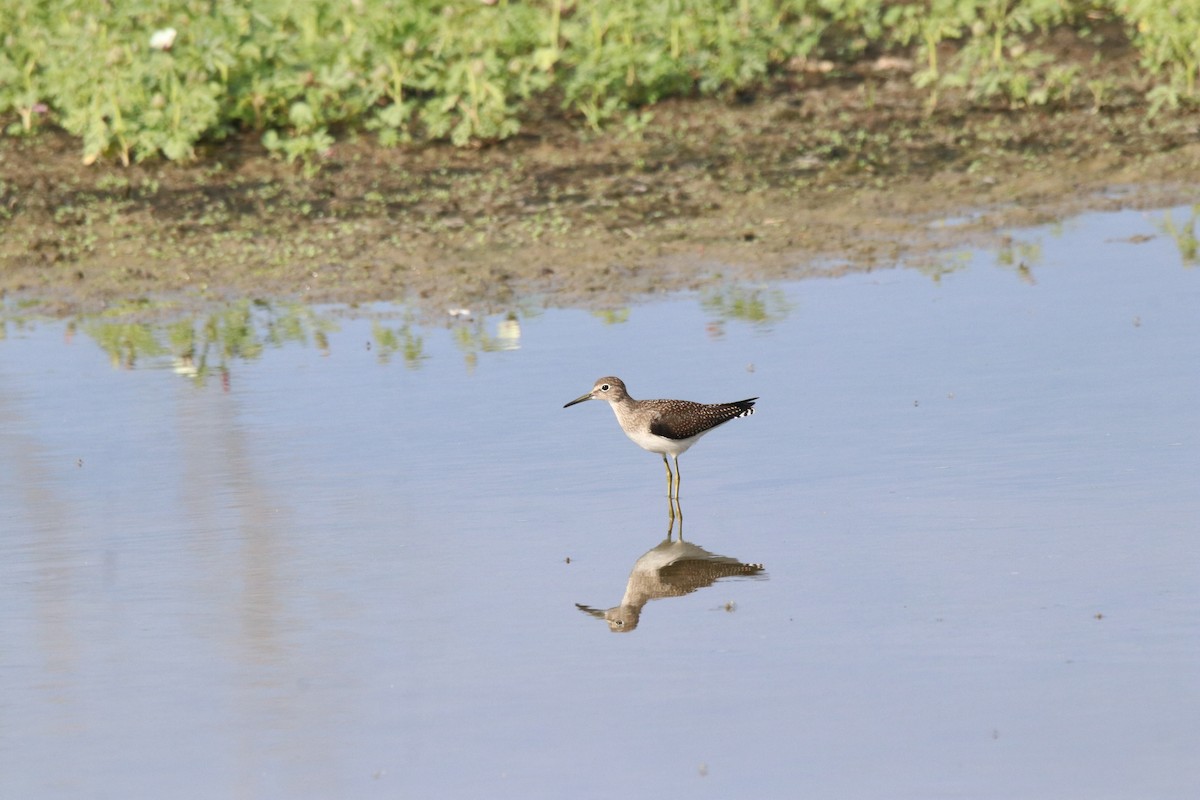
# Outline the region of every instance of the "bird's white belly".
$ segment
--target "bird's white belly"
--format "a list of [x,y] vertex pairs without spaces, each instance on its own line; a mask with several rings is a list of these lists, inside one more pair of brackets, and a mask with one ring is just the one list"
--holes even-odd
[[644,429],[630,431],[626,430],[626,435],[641,448],[651,452],[670,455],[676,457],[683,453],[703,435],[703,433],[684,439],[671,439],[653,434]]

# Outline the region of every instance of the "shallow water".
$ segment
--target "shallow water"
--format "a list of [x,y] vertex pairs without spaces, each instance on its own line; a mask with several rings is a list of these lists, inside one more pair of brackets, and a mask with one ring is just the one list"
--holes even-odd
[[[248,311],[257,333],[214,333],[204,361],[173,358],[183,333],[113,330],[102,323],[8,322],[0,356],[0,797],[755,797],[1192,798],[1200,781],[1200,339],[1200,273],[1186,235],[1168,236],[1192,211],[1090,215],[1054,228],[1018,232],[1010,252],[964,254],[930,270],[907,269],[679,297],[601,315],[567,309],[421,327],[403,309]],[[606,373],[623,376],[634,397],[677,396],[712,402],[760,395],[757,413],[714,432],[682,458],[683,543],[670,543],[662,461],[627,441],[602,403],[561,408]]]

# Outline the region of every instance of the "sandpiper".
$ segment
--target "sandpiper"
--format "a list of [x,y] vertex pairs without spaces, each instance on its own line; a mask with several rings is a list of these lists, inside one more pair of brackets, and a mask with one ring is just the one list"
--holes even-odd
[[[730,403],[708,404],[668,399],[636,400],[629,396],[625,385],[621,379],[610,376],[597,379],[591,391],[565,404],[564,408],[592,399],[605,400],[610,404],[622,429],[630,439],[645,450],[661,454],[666,466],[668,482],[668,498],[678,500],[680,480],[678,457],[690,448],[700,437],[731,419],[753,414],[756,397]],[[668,454],[676,462],[673,474]]]

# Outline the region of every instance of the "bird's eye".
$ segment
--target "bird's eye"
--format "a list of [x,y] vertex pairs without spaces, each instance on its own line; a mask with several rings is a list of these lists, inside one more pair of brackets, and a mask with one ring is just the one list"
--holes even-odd
[[610,390],[610,385],[608,384],[604,384],[600,387],[601,391],[602,391],[606,392]]

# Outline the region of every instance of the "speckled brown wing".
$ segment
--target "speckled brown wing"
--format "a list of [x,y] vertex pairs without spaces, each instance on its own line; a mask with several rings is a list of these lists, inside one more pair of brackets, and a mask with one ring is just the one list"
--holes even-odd
[[674,440],[686,439],[699,435],[732,419],[752,414],[757,397],[731,403],[715,404],[704,404],[687,401],[657,401],[663,404],[650,424],[650,432],[655,435]]

